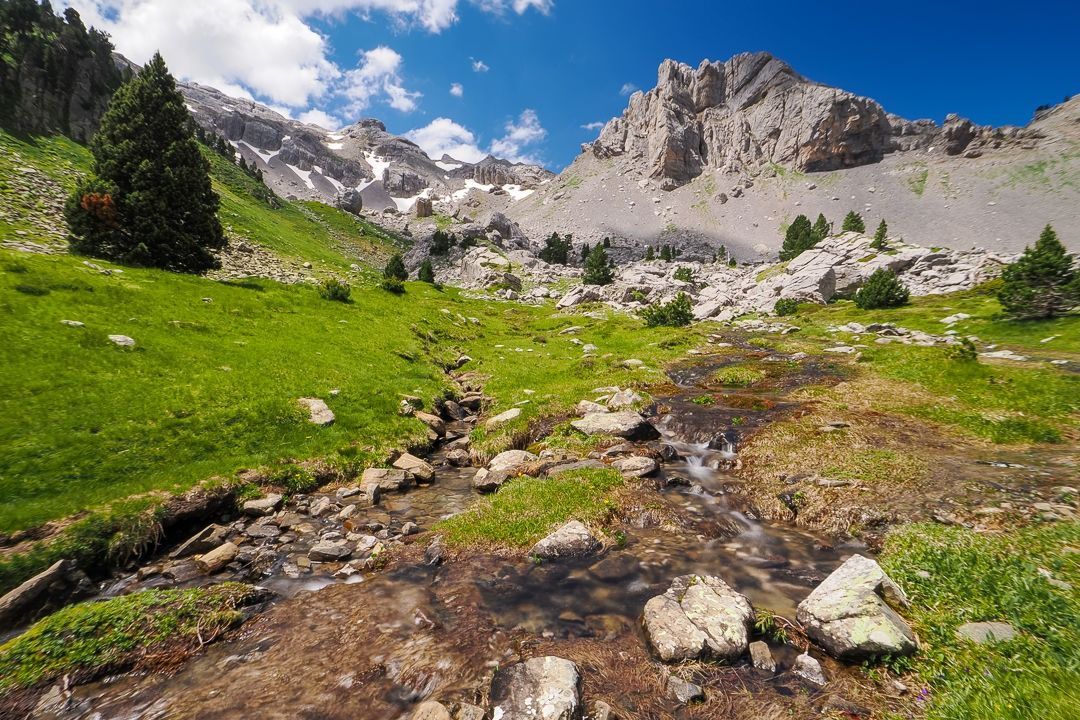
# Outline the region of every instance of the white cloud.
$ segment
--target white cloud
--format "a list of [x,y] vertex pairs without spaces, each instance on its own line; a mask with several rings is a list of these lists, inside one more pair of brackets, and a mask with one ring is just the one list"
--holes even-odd
[[458,98],[463,97],[464,92],[462,83],[452,83],[449,91],[451,95]]
[[620,95],[627,96],[632,94],[639,89],[635,84],[628,82],[622,85],[619,91]]
[[479,73],[484,73],[489,71],[490,67],[480,59],[471,58],[473,71]]
[[505,127],[506,135],[492,142],[488,151],[483,150],[476,136],[472,131],[448,118],[440,117],[423,127],[409,131],[405,136],[418,144],[433,160],[439,160],[445,153],[460,161],[476,163],[490,154],[515,162],[542,164],[534,146],[546,138],[548,132],[542,127],[535,111],[527,109],[522,112],[517,121],[508,122]]
[[547,131],[542,126],[535,111],[527,108],[521,114],[516,122],[508,122],[505,127],[507,135],[494,141],[491,146],[492,154],[514,162],[522,162],[532,164],[542,164],[532,147],[547,137]]
[[597,121],[585,124],[581,126],[582,129],[590,131],[595,131],[600,129],[604,127],[605,123],[603,122]]
[[346,73],[344,87],[342,93],[349,101],[348,110],[353,113],[361,113],[371,104],[372,99],[381,94],[385,94],[391,107],[406,113],[415,110],[420,93],[408,91],[403,87],[400,72],[403,57],[391,48],[384,46],[361,52],[361,62],[357,68]]
[[405,136],[421,147],[428,156],[438,161],[445,153],[456,159],[474,164],[488,155],[478,147],[476,137],[471,131],[448,118],[440,117],[423,127],[409,131]]
[[342,127],[344,124],[340,119],[320,109],[312,109],[300,114],[297,118],[300,122],[316,125],[327,130],[336,130]]
[[302,111],[343,91],[353,94],[352,102],[369,103],[379,94],[390,106],[407,112],[415,108],[420,94],[407,91],[399,76],[385,82],[360,79],[361,90],[357,90],[356,70],[347,73],[330,59],[331,50],[328,39],[310,23],[312,18],[356,14],[364,18],[387,17],[402,30],[416,27],[437,34],[459,21],[459,5],[467,1],[490,13],[502,13],[509,9],[520,15],[532,9],[545,14],[551,11],[552,0],[59,0],[59,6],[77,8],[85,22],[109,33],[118,51],[136,63],[144,63],[159,49],[177,77],[215,87],[232,96],[287,106]]

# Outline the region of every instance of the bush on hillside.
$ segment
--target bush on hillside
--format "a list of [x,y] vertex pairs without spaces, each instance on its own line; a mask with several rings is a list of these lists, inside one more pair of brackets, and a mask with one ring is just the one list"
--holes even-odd
[[430,259],[426,259],[421,265],[418,271],[418,280],[431,284],[435,284],[435,277],[432,264]]
[[676,269],[673,275],[674,279],[684,282],[691,283],[694,281],[693,273],[690,267],[681,267]]
[[226,240],[217,215],[219,200],[211,186],[208,163],[201,153],[192,129],[193,123],[182,96],[159,53],[155,55],[140,73],[115,93],[92,145],[94,179],[79,186],[64,208],[73,235],[72,250],[120,262],[197,273],[220,265],[211,251],[225,246]]
[[870,247],[876,250],[884,250],[886,247],[887,232],[888,232],[886,221],[882,219],[875,232],[873,240]]
[[1023,319],[1045,319],[1061,315],[1080,305],[1080,276],[1074,264],[1074,257],[1068,254],[1051,226],[1046,225],[1034,247],[1028,247],[1017,261],[1006,268],[1002,276],[1002,284],[998,291],[998,300],[1010,316]]
[[438,228],[432,236],[431,247],[431,255],[443,255],[449,252],[450,249],[456,245],[456,238],[453,233],[448,233]]
[[680,292],[673,300],[666,304],[650,306],[642,310],[641,314],[648,327],[664,326],[679,327],[689,325],[693,319],[693,311],[690,299],[685,293]]
[[860,214],[852,210],[845,217],[842,224],[842,232],[854,232],[865,233],[865,224]]
[[786,261],[791,260],[812,247],[818,242],[814,235],[810,221],[805,215],[799,214],[786,230],[783,244],[779,254],[780,261]]
[[551,236],[546,239],[545,246],[539,253],[538,257],[547,263],[565,265],[569,263],[570,252],[572,247],[572,235],[568,235],[564,238],[560,236],[558,232],[553,232]]
[[336,278],[329,278],[320,285],[319,292],[324,299],[338,302],[347,303],[351,302],[351,289],[348,284]]
[[614,278],[611,262],[602,244],[598,244],[590,252],[585,262],[583,281],[585,285],[606,285],[611,283]]
[[774,313],[778,316],[787,316],[795,314],[797,312],[799,304],[798,300],[791,298],[779,298],[774,305]]
[[854,298],[855,304],[861,309],[874,309],[898,307],[907,304],[909,297],[909,291],[899,280],[894,272],[883,268],[875,271],[858,291]]
[[379,285],[382,289],[395,294],[403,294],[405,291],[404,283],[399,279],[392,277],[385,277]]
[[384,278],[397,280],[400,283],[408,279],[408,273],[406,269],[401,254],[393,254],[389,259],[383,271]]

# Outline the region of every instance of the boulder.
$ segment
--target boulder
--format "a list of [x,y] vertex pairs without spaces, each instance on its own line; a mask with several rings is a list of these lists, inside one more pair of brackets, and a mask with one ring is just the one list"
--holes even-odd
[[915,637],[907,624],[888,603],[907,608],[908,602],[902,590],[886,575],[877,562],[856,554],[852,556],[831,574],[798,606],[797,617],[811,638],[835,657],[843,659],[858,659],[889,654],[894,656],[913,654],[917,648]]
[[196,558],[195,562],[200,571],[206,574],[212,574],[219,571],[234,559],[239,551],[238,546],[231,542],[226,542],[216,548]]
[[581,695],[581,675],[576,665],[571,661],[552,656],[534,658],[497,670],[492,681],[490,700],[492,717],[507,720],[581,720],[583,714]]
[[714,576],[683,575],[676,578],[664,594],[651,598],[645,605],[643,620],[645,634],[652,649],[663,662],[715,659],[733,660],[744,654],[748,648],[750,627],[755,615],[748,599],[736,592],[721,579]]
[[638,456],[631,456],[629,457],[619,458],[612,463],[612,467],[620,471],[625,477],[634,478],[641,478],[650,475],[657,471],[658,465],[656,461],[651,458]]
[[327,426],[331,424],[335,421],[335,416],[323,400],[318,398],[299,398],[298,403],[309,411],[309,422],[319,426]]
[[308,558],[313,561],[324,562],[332,562],[344,560],[352,554],[352,550],[346,541],[340,540],[338,541],[321,541],[313,546],[308,553]]
[[356,189],[348,189],[337,198],[337,206],[345,211],[355,215],[359,215],[363,209],[363,198],[361,192]]
[[752,665],[757,669],[766,671],[771,673],[776,671],[776,664],[769,647],[764,641],[756,641],[749,644]]
[[803,653],[797,657],[793,667],[793,671],[795,675],[819,687],[824,686],[827,682],[822,668],[819,662],[807,653]]
[[437,435],[442,438],[446,433],[446,427],[444,421],[440,418],[434,415],[416,410],[412,415],[424,423]]
[[0,598],[0,631],[26,621],[25,615],[31,607],[40,605],[39,598],[56,582],[63,579],[67,572],[67,561],[59,560],[45,570],[26,581]]
[[613,410],[619,410],[631,407],[635,404],[643,401],[642,396],[630,389],[626,389],[615,393],[607,400],[607,407]]
[[513,408],[492,417],[486,421],[485,426],[489,431],[514,420],[520,416],[522,412],[520,408]]
[[415,214],[417,218],[426,218],[433,215],[433,204],[430,198],[422,196],[418,198],[415,204]]
[[186,557],[190,555],[206,553],[222,544],[226,540],[228,533],[228,528],[215,524],[211,524],[181,544],[168,555],[172,559],[176,559]]
[[576,409],[577,414],[583,416],[592,413],[606,413],[609,411],[607,406],[588,400],[582,400],[577,404]]
[[582,418],[571,422],[572,427],[588,435],[609,435],[626,438],[643,439],[649,439],[658,436],[656,430],[643,419],[638,413],[630,411],[621,411],[609,413],[588,413]]
[[434,476],[434,469],[429,463],[415,456],[408,453],[404,453],[392,464],[395,468],[403,470],[411,474],[416,478],[423,481],[428,482],[432,480]]
[[397,468],[390,469],[384,468],[369,468],[364,471],[361,480],[362,484],[367,487],[377,487],[380,493],[402,491],[409,488],[413,483],[409,474],[404,470]]
[[600,549],[601,544],[585,525],[576,519],[565,524],[536,543],[532,549],[531,553],[534,557],[545,560],[553,560],[561,558],[572,558],[581,557],[592,554]]
[[261,498],[250,500],[245,502],[242,507],[243,513],[250,516],[265,516],[273,514],[282,503],[283,497],[279,494],[271,493]]
[[498,454],[488,463],[488,470],[494,473],[503,472],[515,475],[522,471],[530,464],[538,461],[538,456],[523,450],[509,450]]

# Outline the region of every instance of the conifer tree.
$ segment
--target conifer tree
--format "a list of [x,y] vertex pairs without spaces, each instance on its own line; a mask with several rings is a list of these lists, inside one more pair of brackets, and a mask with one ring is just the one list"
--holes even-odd
[[219,199],[212,189],[208,164],[199,149],[185,102],[159,53],[155,55],[140,73],[116,92],[92,144],[94,178],[81,185],[67,202],[66,213],[74,236],[71,248],[78,252],[128,263],[198,273],[219,265],[211,250],[223,247],[226,241],[217,214]]
[[549,263],[567,265],[569,262],[569,253],[571,249],[571,235],[564,238],[560,237],[559,232],[554,232],[545,242],[545,247],[539,252],[539,258]]
[[655,256],[653,248],[651,245],[647,245],[644,259],[647,261],[651,261],[655,259]]
[[794,220],[785,232],[785,238],[779,254],[780,261],[787,261],[796,257],[806,250],[814,246],[817,242],[814,237],[812,227],[808,218],[800,213]]
[[670,244],[666,244],[662,246],[660,254],[660,259],[666,262],[672,261],[673,257],[672,248]]
[[614,277],[609,258],[602,244],[599,244],[591,250],[585,262],[583,282],[588,285],[606,285],[611,283]]
[[819,213],[819,214],[812,227],[812,235],[816,244],[828,236],[831,232],[831,228],[827,220],[824,215]]
[[1080,274],[1075,266],[1073,256],[1067,254],[1051,225],[1046,225],[1034,247],[1027,247],[1019,259],[1005,269],[1002,277],[1003,283],[998,292],[998,298],[1006,312],[1013,317],[1027,319],[1045,319],[1061,315],[1080,305]]
[[853,232],[865,233],[865,224],[860,214],[852,210],[845,217],[842,224],[842,232]]
[[582,247],[581,252],[581,257],[583,265],[587,262],[591,251],[591,249],[588,243],[584,243]]
[[606,236],[603,240],[603,247],[608,250],[611,246],[610,238]]
[[886,241],[888,229],[886,221],[883,218],[876,230],[871,247],[878,250],[884,250],[886,246]]
[[907,304],[909,297],[909,290],[902,284],[893,271],[879,267],[856,293],[854,299],[855,304],[861,309],[873,309],[897,307]]
[[404,283],[408,276],[401,254],[394,254],[388,261],[383,272],[384,278],[389,279],[393,279]]
[[426,259],[421,265],[418,271],[418,278],[421,282],[425,282],[431,284],[435,284],[435,277],[432,264],[430,259]]

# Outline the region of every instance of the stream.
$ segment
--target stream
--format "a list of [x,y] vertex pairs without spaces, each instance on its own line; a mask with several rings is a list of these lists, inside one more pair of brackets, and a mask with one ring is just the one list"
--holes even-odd
[[[659,476],[643,480],[659,513],[685,519],[680,525],[646,521],[624,525],[626,542],[599,555],[581,560],[540,564],[486,554],[462,556],[432,568],[420,559],[426,539],[407,547],[414,551],[382,572],[361,573],[345,580],[275,575],[260,583],[275,590],[282,599],[242,628],[232,640],[212,645],[174,674],[122,675],[75,688],[65,708],[35,716],[68,719],[185,718],[406,718],[418,699],[479,702],[491,668],[541,650],[578,660],[584,669],[587,698],[601,696],[630,715],[681,717],[679,708],[636,673],[658,673],[644,646],[639,620],[645,601],[665,590],[674,576],[692,573],[718,575],[755,605],[792,618],[797,604],[846,557],[866,549],[858,543],[834,546],[829,539],[785,525],[760,522],[739,500],[739,480],[731,470],[742,437],[786,408],[783,390],[756,395],[756,400],[697,404],[703,378],[718,365],[700,362],[669,371],[676,392],[656,400],[665,410],[654,421],[663,443],[678,454],[662,464]],[[415,522],[423,529],[468,507],[477,497],[470,484],[476,469],[451,467],[440,448],[428,459],[437,470],[434,483],[399,494],[388,494],[368,514],[387,520]],[[796,651],[780,644],[772,648],[781,664],[790,663]]]

